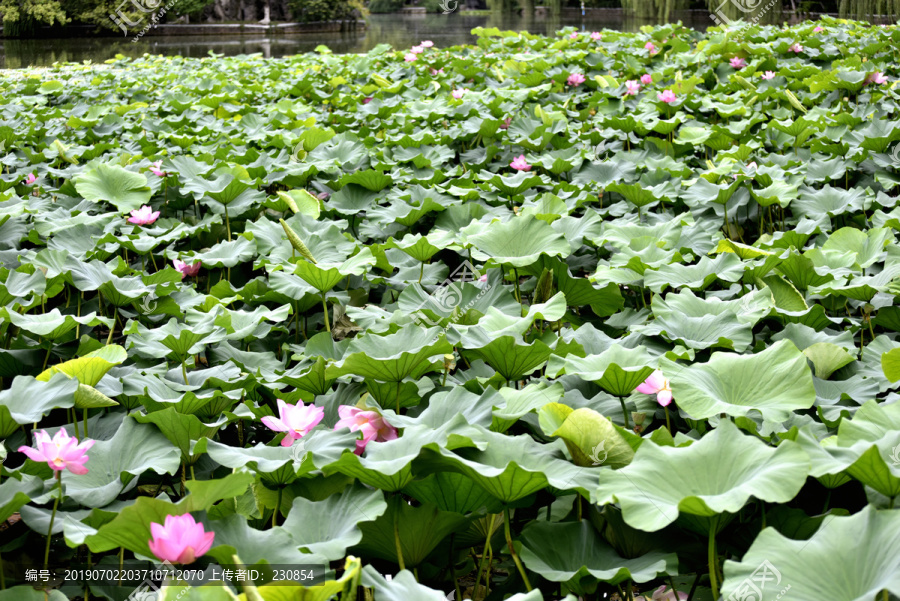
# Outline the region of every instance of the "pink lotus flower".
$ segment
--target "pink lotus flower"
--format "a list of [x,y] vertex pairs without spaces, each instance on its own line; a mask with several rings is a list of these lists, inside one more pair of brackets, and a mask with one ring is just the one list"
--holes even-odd
[[434,45],[433,41],[429,40],[425,40],[420,43],[420,46],[426,48],[430,48],[434,46]]
[[730,65],[735,69],[740,69],[747,66],[745,59],[738,57],[733,57],[730,61]]
[[192,563],[199,557],[204,555],[212,546],[215,536],[215,532],[206,532],[201,522],[197,523],[190,513],[178,516],[167,515],[163,525],[155,522],[150,524],[152,538],[147,542],[151,552],[160,560],[182,565]]
[[202,263],[198,261],[190,265],[177,259],[173,261],[174,268],[182,273],[182,278],[196,276],[199,272]]
[[818,26],[814,28],[813,32],[815,33],[819,33],[824,31],[824,28],[820,26]]
[[657,94],[658,100],[667,103],[671,103],[677,101],[677,97],[673,91],[669,90],[665,90],[665,91]]
[[295,405],[288,404],[278,398],[277,403],[280,417],[266,416],[261,419],[262,423],[270,429],[277,432],[286,432],[287,434],[281,442],[281,446],[291,446],[295,440],[302,438],[324,418],[324,409],[311,404],[305,406],[301,400]]
[[327,192],[321,192],[315,196],[320,200],[327,200],[330,196],[331,194]]
[[645,381],[636,388],[636,391],[645,394],[656,394],[658,403],[662,406],[668,406],[672,400],[672,391],[670,387],[669,381],[665,378],[660,370],[655,370]]
[[22,445],[17,449],[35,462],[46,462],[52,470],[60,472],[67,469],[74,474],[81,475],[88,473],[88,469],[83,466],[89,459],[86,453],[94,444],[95,440],[85,440],[79,444],[76,438],[70,437],[64,429],[60,429],[52,438],[44,429],[35,433],[35,443],[36,449]]
[[434,76],[435,76],[439,74],[444,74],[444,72],[443,68],[437,70],[433,68],[431,70],[431,75]]
[[514,158],[510,165],[514,169],[518,171],[530,171],[532,167],[525,159],[524,154]]
[[379,414],[375,411],[366,411],[352,406],[340,405],[338,411],[340,419],[335,425],[334,430],[349,428],[351,432],[361,432],[363,436],[361,440],[356,441],[355,454],[361,455],[368,443],[373,441],[382,442],[398,439],[398,431],[392,426]]
[[653,81],[652,76],[649,74],[645,74],[640,77],[640,82],[645,85],[651,84]]
[[798,43],[794,43],[788,50],[795,53],[799,53],[803,51],[803,46]]
[[747,170],[752,170],[754,171],[758,169],[758,164],[754,161],[747,164],[746,167]]
[[761,78],[765,80],[769,80],[773,79],[776,75],[776,73],[772,71],[767,71],[761,75]]
[[674,590],[667,590],[666,586],[662,585],[653,592],[651,597],[639,596],[635,597],[635,601],[684,601],[688,598],[688,594],[678,590],[677,597]]
[[512,118],[511,117],[507,117],[499,127],[499,129],[506,130],[508,129],[511,123]]
[[656,47],[655,46],[652,42],[648,41],[645,45],[644,48],[650,52],[650,53],[654,53],[656,51]]
[[421,46],[413,46],[409,51],[413,54],[420,54],[424,52],[424,48],[420,45]]
[[37,179],[37,178],[34,173],[30,173],[25,179],[23,184],[30,185],[34,184]]
[[365,97],[362,102],[364,103],[362,104],[367,104],[371,102],[372,101],[372,97]]
[[602,34],[599,32],[595,32],[590,33],[590,38],[593,40],[598,41],[602,39]]
[[131,217],[127,219],[127,222],[137,225],[149,225],[153,223],[161,216],[159,211],[154,212],[150,206],[144,205],[139,209],[130,211]]
[[452,97],[457,100],[462,99],[462,98],[466,92],[466,89],[454,89],[451,93]]
[[404,57],[405,62],[413,62],[417,60],[417,58],[416,54],[412,53],[407,53]]
[[568,76],[567,80],[567,84],[571,86],[578,86],[585,82],[585,78],[582,74],[578,73],[573,73]]
[[625,83],[627,89],[626,91],[626,95],[636,95],[639,91],[641,87],[640,83],[636,80],[627,80]]
[[570,36],[569,35],[570,39],[575,39],[578,37],[578,33],[577,32],[573,32]]
[[864,83],[865,84],[875,83],[876,84],[882,84],[887,83],[888,79],[882,72],[876,71],[868,75]]
[[153,163],[149,169],[155,175],[159,177],[164,177],[168,174],[161,170],[162,160]]

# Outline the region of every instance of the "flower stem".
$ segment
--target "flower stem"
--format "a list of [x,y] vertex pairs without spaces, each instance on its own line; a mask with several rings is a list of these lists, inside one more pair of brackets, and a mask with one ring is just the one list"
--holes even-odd
[[402,498],[397,494],[397,512],[394,517],[393,523],[394,539],[397,557],[399,567],[401,571],[406,570],[405,566],[399,532],[399,525],[400,509],[402,506]]
[[277,524],[277,517],[279,513],[281,506],[282,502],[283,488],[279,487],[277,497],[277,502],[276,506],[273,511],[272,524],[273,529]]
[[57,482],[56,486],[59,490],[59,494],[55,496],[47,538],[44,559],[44,570],[48,569],[49,563],[49,556],[53,529],[55,517],[62,494],[61,477],[61,471],[55,473]]
[[[490,521],[487,528],[487,534],[484,546],[482,552],[482,557],[479,563],[478,571],[476,577],[475,590],[473,594],[477,593],[477,589],[481,580],[481,576],[484,568],[485,561],[488,555],[491,545],[490,541],[494,531],[494,523],[496,516],[495,514],[490,514]],[[485,585],[485,597],[487,593],[487,585]],[[488,570],[490,570],[490,566],[488,566]]]
[[73,421],[73,425],[75,432],[75,438],[79,443],[81,438],[80,435],[78,421],[77,412],[74,406],[71,410],[71,418]]
[[665,411],[667,428],[672,436],[674,436],[670,422],[669,412],[668,410],[668,406],[664,406]]
[[186,358],[182,356],[182,360],[181,363],[184,382],[186,384],[188,384],[188,379],[186,369],[186,363],[185,365]]
[[627,410],[626,408],[625,401],[623,397],[619,397],[623,413],[623,416],[626,429],[630,427],[630,423]]
[[528,592],[532,590],[529,580],[518,556],[515,551],[512,540],[510,526],[510,516],[509,509],[507,506],[504,510],[504,528],[506,540],[511,556],[519,572],[522,577]]
[[117,322],[117,310],[118,308],[116,304],[114,307],[114,318],[113,323],[110,329],[106,343],[108,345],[110,345],[113,338]]
[[327,305],[325,293],[323,293],[322,296],[323,315],[326,329],[329,333],[331,331],[329,322]]
[[42,368],[42,371],[46,370],[50,356],[51,353],[52,343],[51,341],[47,349],[47,353],[46,353]]
[[714,600],[719,598],[716,570],[716,547],[715,543],[716,527],[716,520],[712,520],[709,533],[708,550],[708,563],[710,582]]

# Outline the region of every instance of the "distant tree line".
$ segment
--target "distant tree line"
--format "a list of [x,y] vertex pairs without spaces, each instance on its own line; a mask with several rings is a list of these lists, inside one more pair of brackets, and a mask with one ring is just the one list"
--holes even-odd
[[[420,6],[431,12],[441,12],[441,0],[0,0],[3,34],[7,37],[32,35],[41,26],[89,25],[114,30],[121,26],[117,22],[145,21],[148,15],[160,22],[252,22],[289,21],[302,22],[325,21],[363,16],[367,12],[380,13],[397,11],[406,6]],[[759,5],[768,4],[769,0],[583,0],[585,8],[623,8],[638,17],[650,20],[665,21],[677,10],[689,9],[720,10],[730,18],[737,18]],[[887,15],[895,18],[900,12],[900,0],[774,0],[773,10],[798,14],[835,13],[845,17],[864,19]],[[543,5],[555,9],[581,6],[581,0],[458,0],[458,9],[521,10]]]

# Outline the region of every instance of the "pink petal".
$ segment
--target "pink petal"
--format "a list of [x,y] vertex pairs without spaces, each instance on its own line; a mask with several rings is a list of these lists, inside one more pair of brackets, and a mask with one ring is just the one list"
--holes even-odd
[[262,423],[270,429],[277,432],[284,432],[288,430],[287,425],[280,419],[276,418],[273,416],[266,416],[261,419]]
[[66,462],[66,468],[72,473],[78,475],[82,475],[87,474],[89,470],[81,464],[74,462]]
[[18,451],[23,453],[27,456],[34,461],[39,462],[47,462],[48,460],[44,455],[37,450],[31,447],[25,446],[19,446]]
[[657,399],[658,403],[662,406],[668,406],[672,402],[673,396],[671,390],[661,390],[657,395]]

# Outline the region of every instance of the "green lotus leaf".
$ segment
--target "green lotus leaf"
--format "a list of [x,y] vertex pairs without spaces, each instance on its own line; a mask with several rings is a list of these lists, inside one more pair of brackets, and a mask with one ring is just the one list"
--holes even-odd
[[348,547],[358,544],[362,538],[362,533],[358,525],[363,522],[372,522],[385,513],[388,507],[383,498],[383,492],[376,490],[370,490],[358,485],[350,488],[337,495],[333,495],[322,501],[315,502],[299,497],[295,498],[292,506],[282,527],[304,551],[320,555],[331,561],[344,557]]
[[366,565],[362,571],[362,585],[373,588],[377,593],[379,599],[386,601],[406,601],[413,598],[419,601],[443,601],[447,598],[444,593],[419,584],[412,572],[408,570],[401,571],[387,580],[370,565]]
[[885,377],[892,383],[897,382],[900,378],[900,348],[895,348],[881,355],[881,364]]
[[0,519],[6,521],[16,512],[30,501],[32,497],[38,497],[44,493],[44,482],[40,477],[17,472],[13,472],[0,486]]
[[200,439],[191,449],[191,455],[198,455],[205,452],[216,462],[231,469],[238,469],[246,467],[261,475],[266,483],[281,485],[293,481],[299,475],[305,474],[338,460],[344,450],[352,446],[356,438],[348,431],[338,433],[314,430],[290,447],[274,446],[267,446],[261,443],[249,448],[239,448],[216,442],[207,438]]
[[78,324],[91,327],[99,325],[112,326],[112,319],[97,316],[94,312],[80,317],[68,314],[62,315],[57,307],[45,313],[32,315],[28,314],[22,315],[13,311],[8,311],[4,308],[0,311],[0,316],[7,318],[9,322],[24,330],[29,332],[38,337],[54,340],[59,339],[78,326]]
[[229,418],[223,417],[212,423],[204,423],[197,416],[178,413],[173,406],[168,408],[146,414],[136,413],[131,416],[138,422],[144,424],[151,423],[156,426],[159,430],[169,441],[180,449],[182,460],[186,462],[192,462],[195,458],[192,453],[192,443],[206,437],[212,437]]
[[644,275],[644,281],[647,287],[656,292],[663,292],[667,286],[689,288],[702,291],[708,287],[717,279],[727,282],[736,282],[743,276],[744,268],[740,259],[732,253],[722,253],[714,259],[707,257],[702,257],[696,265],[665,265],[656,270],[647,270]]
[[126,212],[136,209],[149,202],[152,192],[144,175],[127,170],[115,164],[100,164],[92,169],[82,172],[75,180],[74,184],[77,191],[83,198],[93,202],[105,201],[114,205],[119,212]]
[[505,432],[517,421],[526,414],[540,409],[550,403],[556,403],[564,394],[563,386],[558,382],[548,387],[545,383],[532,383],[520,390],[504,387],[499,390],[499,395],[506,403],[502,406],[494,408],[491,429],[498,432]]
[[618,584],[629,579],[639,583],[647,582],[662,574],[674,575],[678,569],[677,556],[673,553],[652,552],[634,559],[621,558],[600,536],[588,521],[562,523],[532,522],[524,529],[516,546],[526,567],[553,582],[565,582],[570,589],[579,594],[585,595],[594,591],[598,581]]
[[609,420],[592,409],[582,408],[574,410],[560,403],[554,403],[545,406],[541,411],[541,427],[548,426],[544,433],[549,436],[558,436],[563,439],[576,464],[584,467],[602,465],[616,469],[629,464],[634,456],[634,449]]
[[852,355],[838,345],[828,342],[819,342],[811,345],[801,352],[813,363],[815,376],[822,379],[827,379],[837,370],[855,361],[856,357]]
[[[885,590],[895,595],[900,594],[900,574],[897,570],[896,559],[900,553],[900,511],[879,511],[869,506],[854,515],[830,518],[810,540],[791,540],[770,527],[762,530],[740,562],[726,560],[723,567],[725,579],[720,594],[725,598],[752,589],[756,598],[762,601],[775,601],[789,585],[790,596],[806,601],[821,598],[823,594],[836,595],[848,601],[869,601]],[[847,540],[866,540],[872,545],[862,552],[847,544]]]
[[209,510],[219,500],[237,497],[244,493],[252,481],[252,476],[246,473],[234,473],[217,480],[205,481],[190,480],[185,483],[185,487],[190,493],[176,504],[160,498],[138,497],[134,503],[123,508],[114,519],[105,523],[84,538],[84,543],[94,552],[102,552],[121,547],[147,557],[153,557],[147,544],[151,539],[150,526],[152,522],[163,524],[167,515],[182,515],[186,513]]
[[71,360],[52,366],[36,377],[38,381],[47,382],[55,374],[60,372],[78,380],[81,384],[92,387],[97,385],[103,377],[111,368],[124,362],[127,358],[127,354],[124,348],[118,345],[107,345],[76,359]]
[[567,356],[558,370],[548,368],[548,372],[576,375],[585,380],[595,382],[607,392],[620,397],[630,395],[653,371],[653,366],[657,361],[651,357],[644,347],[626,348],[614,343],[600,354],[583,357]]
[[541,340],[537,340],[530,344],[523,343],[519,337],[507,335],[497,338],[481,329],[468,332],[465,345],[467,354],[481,358],[508,381],[514,381],[519,379],[539,368],[551,355],[552,349]]
[[724,513],[736,513],[754,497],[772,503],[784,503],[792,499],[800,490],[810,469],[809,458],[794,441],[785,441],[776,448],[770,447],[758,439],[744,434],[729,421],[722,421],[718,427],[699,441],[685,447],[664,447],[649,443],[641,444],[630,465],[605,475],[597,492],[598,503],[617,502],[621,508],[625,522],[632,527],[649,532],[657,531],[674,522],[681,513],[704,517],[712,517]]
[[20,425],[35,423],[41,421],[45,413],[49,413],[53,408],[69,408],[74,406],[74,396],[78,389],[78,382],[60,373],[52,377],[45,383],[29,376],[18,376],[14,378],[9,389],[0,392],[0,438],[6,438],[18,429]]
[[421,456],[425,448],[435,452],[439,449],[453,449],[459,447],[485,446],[483,441],[473,442],[472,437],[479,434],[468,423],[462,415],[457,414],[446,419],[441,424],[427,425],[423,424],[405,427],[402,436],[395,440],[367,444],[363,458],[351,452],[350,445],[337,461],[323,467],[323,471],[328,475],[338,472],[359,479],[362,483],[391,492],[399,491],[413,480],[412,462]]
[[544,178],[537,174],[526,171],[519,171],[513,175],[507,176],[482,172],[479,176],[488,184],[505,196],[511,197],[522,193],[534,187],[545,183]]
[[492,225],[489,230],[471,237],[470,241],[473,246],[473,256],[481,260],[491,260],[516,267],[525,267],[535,262],[543,254],[550,256],[568,256],[571,252],[568,242],[547,223],[531,216],[524,216],[519,218],[514,218],[505,223]]
[[133,329],[127,330],[129,346],[133,345],[140,353],[152,358],[158,358],[167,357],[170,353],[180,358],[201,352],[205,345],[221,341],[226,335],[226,329],[214,324],[215,315],[209,315],[202,322],[193,324],[180,323],[173,318],[161,327],[152,330],[145,328],[135,321]]
[[408,377],[417,378],[434,368],[429,359],[434,356],[449,353],[452,349],[439,328],[425,329],[409,325],[393,334],[382,336],[371,334],[355,338],[348,347],[343,358],[327,367],[325,373],[327,378],[336,378],[346,374],[350,374],[378,380],[398,383]]
[[850,227],[846,227],[833,232],[827,239],[821,247],[823,251],[834,251],[842,253],[850,253],[854,258],[854,266],[858,269],[863,269],[872,265],[884,251],[884,246],[894,239],[893,233],[887,228],[873,228],[864,232]]
[[[346,277],[353,275],[360,275],[366,272],[370,266],[374,265],[376,260],[369,248],[364,248],[362,251],[342,262],[332,262],[320,261],[315,264],[301,260],[296,264],[294,272],[312,286],[321,292],[326,292],[330,290]],[[314,254],[318,255],[317,251],[313,249]]]
[[463,528],[471,518],[456,513],[443,511],[437,507],[426,503],[414,507],[396,497],[394,501],[387,504],[387,510],[374,519],[362,522],[357,526],[362,533],[362,541],[351,552],[359,552],[397,563],[398,559],[395,536],[399,537],[399,544],[405,564],[414,567],[419,566],[434,549],[450,534]]
[[301,213],[309,216],[315,219],[319,218],[321,210],[321,201],[304,189],[298,189],[285,192],[278,191],[278,196],[285,201],[294,213]]
[[598,480],[598,470],[579,467],[566,460],[559,449],[565,445],[558,441],[549,445],[542,445],[526,435],[514,436],[486,432],[481,435],[488,444],[483,450],[472,448],[461,448],[455,451],[441,448],[439,452],[442,459],[436,461],[436,465],[466,475],[494,497],[506,503],[515,501],[549,486],[562,490],[578,490],[582,495],[590,496],[589,491],[596,489],[592,484]]
[[897,460],[900,456],[900,409],[890,405],[880,405],[873,401],[869,401],[858,409],[852,419],[841,420],[835,445],[826,447],[826,451],[846,469],[846,473],[882,494],[892,498],[900,495],[900,467]]
[[421,502],[434,505],[443,511],[452,512],[460,514],[468,514],[487,506],[497,511],[500,510],[498,501],[485,490],[464,474],[453,472],[437,472],[428,475],[424,478],[412,481],[403,489],[404,493],[410,495]]
[[744,355],[717,352],[712,354],[709,362],[683,366],[665,358],[660,359],[660,368],[670,381],[674,399],[681,409],[695,419],[704,419],[723,413],[736,417],[757,413],[767,420],[780,422],[788,419],[793,411],[808,409],[815,403],[816,395],[811,372],[804,355],[789,340],[781,340],[758,354]]
[[127,416],[111,441],[97,441],[89,451],[88,474],[74,478],[69,478],[65,485],[67,496],[88,507],[102,507],[112,502],[120,495],[134,488],[141,474],[149,470],[162,474],[174,474],[180,466],[180,452],[168,440],[153,427],[140,424]]

